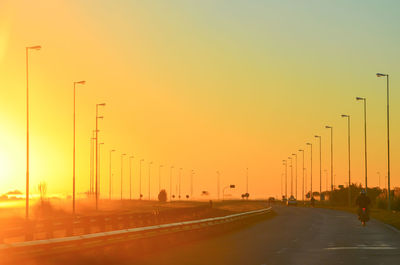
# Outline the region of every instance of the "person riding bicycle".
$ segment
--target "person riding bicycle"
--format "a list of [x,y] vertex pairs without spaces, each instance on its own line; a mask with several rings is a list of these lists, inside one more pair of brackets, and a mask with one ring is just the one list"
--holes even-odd
[[367,217],[367,222],[369,219],[369,207],[371,203],[370,198],[366,195],[366,191],[364,190],[362,190],[356,200],[356,204],[359,208],[358,210],[359,220],[362,212],[362,209],[365,208]]

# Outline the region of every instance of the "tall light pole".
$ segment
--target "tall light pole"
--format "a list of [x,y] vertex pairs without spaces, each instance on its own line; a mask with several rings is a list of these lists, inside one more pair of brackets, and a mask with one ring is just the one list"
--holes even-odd
[[285,167],[285,197],[287,200],[287,160],[283,160],[283,164]]
[[94,192],[94,170],[95,172],[94,165],[94,152],[95,146],[94,148],[95,138],[95,130],[92,131],[91,144],[91,148],[90,165],[90,187],[89,192],[90,196],[93,196]]
[[181,173],[183,168],[179,168],[179,184],[178,188],[179,186],[179,192],[178,197],[180,200],[181,196]]
[[322,192],[322,153],[321,140],[321,136],[317,135],[314,136],[314,137],[319,139],[319,159],[320,161],[319,160],[320,167],[319,169],[320,173],[320,200],[321,202]]
[[159,165],[159,191],[161,191],[161,169],[163,166],[164,165]]
[[296,157],[296,165],[295,174],[296,172],[295,177],[295,193],[296,199],[298,198],[297,195],[297,170],[298,172],[297,167],[297,155],[298,154],[294,153],[291,155]]
[[310,200],[313,196],[312,181],[313,180],[312,175],[312,143],[307,143],[305,144],[310,146],[310,171],[311,181],[310,186],[311,184],[310,189],[311,189],[310,196]]
[[129,157],[129,161],[130,177],[130,190],[129,188],[130,192],[130,200],[132,200],[132,160],[134,157],[135,156],[131,156]]
[[350,139],[350,115],[344,114],[342,114],[341,117],[343,118],[347,118],[348,142],[348,180],[349,184],[348,189],[348,206],[351,207],[351,170],[351,158],[350,154],[351,148],[350,149],[351,144]]
[[386,77],[387,85],[387,167],[388,187],[388,210],[391,210],[391,203],[390,184],[390,126],[389,128],[390,124],[389,113],[390,115],[389,106],[389,76],[388,74],[376,73],[377,77]]
[[330,129],[331,135],[331,151],[330,149],[331,153],[331,196],[333,196],[334,180],[333,175],[334,177],[333,172],[333,127],[331,126],[325,126],[326,129]]
[[121,181],[120,197],[120,198],[122,202],[123,196],[123,158],[126,154],[127,153],[123,153],[122,155],[121,153],[121,179],[120,183]]
[[249,193],[248,188],[248,168],[246,168],[246,193],[248,194]]
[[366,98],[360,97],[356,97],[356,100],[359,101],[363,101],[364,105],[364,151],[365,159],[364,157],[365,167],[365,191],[367,194],[367,186],[368,188],[367,181],[367,144],[367,121],[366,102]]
[[190,190],[191,194],[191,198],[193,201],[193,178],[194,170],[191,170],[191,185]]
[[85,83],[85,81],[77,81],[79,82],[74,82],[74,87],[73,96],[74,94],[73,101],[73,214],[75,214],[75,147],[76,129],[75,131],[76,123],[76,118],[75,120],[76,112],[76,107],[75,109],[76,101],[76,84],[79,84],[84,85]]
[[148,180],[149,178],[148,187],[148,199],[150,202],[151,190],[150,192],[151,186],[151,165],[154,163],[152,162],[153,161],[149,162],[148,169]]
[[304,203],[304,150],[302,149],[297,150],[302,153],[302,199]]
[[100,192],[101,176],[101,146],[104,145],[104,142],[100,143],[99,144],[99,148],[98,146],[99,150],[98,165],[99,169],[98,176],[99,194],[99,199],[100,197]]
[[218,171],[216,171],[217,175],[217,192],[218,200],[220,200],[220,172]]
[[26,219],[29,219],[29,75],[28,58],[29,50],[40,50],[41,46],[36,45],[38,46],[34,46],[26,47],[26,79],[27,83],[26,90],[26,103],[27,123],[27,140],[26,145],[27,143],[26,150]]
[[291,188],[290,193],[292,198],[293,194],[293,164],[292,157],[288,157],[288,158],[290,161],[290,167],[289,165],[291,172]]
[[96,210],[98,210],[99,191],[98,178],[98,169],[99,171],[98,164],[98,131],[99,133],[98,126],[98,119],[103,119],[103,116],[98,116],[98,107],[101,106],[106,106],[106,104],[104,103],[99,103],[101,104],[96,104],[96,124],[95,135],[96,133],[95,140],[95,158],[96,156],[95,162],[96,166],[95,183],[95,190],[96,206]]
[[142,188],[142,162],[144,162],[144,159],[141,159],[140,162],[140,167],[139,165],[140,170],[139,179],[139,199],[141,200],[143,196],[141,188]]
[[109,151],[109,200],[111,200],[112,192],[112,158],[111,154],[116,151],[114,150],[116,149],[113,149]]
[[175,166],[171,166],[170,169],[170,202],[172,199],[172,171],[174,167]]

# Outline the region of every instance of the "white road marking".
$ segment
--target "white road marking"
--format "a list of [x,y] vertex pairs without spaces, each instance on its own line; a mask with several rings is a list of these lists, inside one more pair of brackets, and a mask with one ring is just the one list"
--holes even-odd
[[347,247],[332,247],[324,248],[324,250],[392,250],[397,249],[397,248],[390,246],[369,246],[359,245],[361,246]]

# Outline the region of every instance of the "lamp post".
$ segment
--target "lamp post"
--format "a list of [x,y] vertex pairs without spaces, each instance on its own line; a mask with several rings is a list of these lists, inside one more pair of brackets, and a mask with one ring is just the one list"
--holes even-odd
[[116,149],[113,149],[109,151],[109,200],[111,200],[112,192],[112,158],[111,154],[116,151],[114,150]]
[[130,190],[129,188],[130,192],[130,200],[132,200],[132,160],[134,157],[135,156],[131,156],[129,157],[129,161],[130,177]]
[[85,81],[79,81],[72,84],[74,84],[74,88],[73,95],[74,95],[73,100],[73,214],[75,214],[75,143],[76,129],[75,131],[76,124],[75,119],[76,113],[75,109],[76,97],[76,84],[79,84],[84,85],[85,83]]
[[94,165],[94,154],[95,146],[94,148],[95,138],[95,130],[92,131],[91,144],[91,148],[90,165],[90,184],[89,193],[91,197],[93,196],[94,192],[94,170],[95,172]]
[[391,210],[391,203],[390,184],[390,132],[389,127],[390,123],[389,114],[390,114],[389,109],[389,76],[388,74],[376,73],[377,77],[386,77],[387,89],[387,167],[388,187],[388,210]]
[[122,155],[121,153],[121,182],[120,180],[121,184],[120,197],[120,198],[122,202],[123,196],[123,158],[126,154],[127,153],[123,153]]
[[220,200],[220,172],[218,171],[216,171],[217,175],[217,192],[218,200]]
[[288,158],[290,161],[290,167],[289,165],[291,172],[291,188],[290,193],[292,198],[293,194],[293,164],[292,157],[288,157]]
[[366,98],[360,97],[356,97],[356,100],[359,101],[363,101],[364,105],[364,151],[365,159],[364,157],[365,167],[365,191],[367,194],[367,186],[368,188],[367,181],[367,144],[367,121],[366,102]]
[[236,185],[232,184],[230,185],[229,185],[223,188],[223,198],[222,199],[224,200],[225,193],[225,189],[230,188],[232,189],[236,187],[234,186]]
[[26,47],[26,80],[27,84],[26,89],[26,103],[27,123],[27,127],[26,156],[26,219],[29,219],[29,75],[28,58],[29,50],[40,50],[41,46],[36,45],[38,46],[34,46]]
[[99,144],[99,148],[98,146],[99,150],[98,165],[99,169],[98,176],[99,194],[99,200],[100,198],[100,192],[101,176],[101,164],[100,166],[101,162],[100,164],[101,160],[101,146],[104,145],[104,142],[100,143]]
[[285,197],[287,200],[287,160],[283,160],[283,164],[285,167]]
[[148,169],[148,180],[149,178],[148,187],[148,199],[150,202],[150,197],[151,193],[150,188],[151,190],[151,178],[150,174],[151,170],[151,166],[153,163],[154,162],[149,162]]
[[191,170],[191,188],[190,186],[191,193],[191,197],[193,201],[193,180],[194,170]]
[[103,116],[98,116],[98,107],[101,106],[106,106],[106,104],[104,103],[99,103],[101,104],[96,104],[96,124],[95,135],[96,133],[95,140],[95,158],[96,156],[95,162],[96,166],[95,183],[95,190],[96,206],[96,210],[98,210],[99,189],[98,180],[98,131],[99,133],[98,126],[98,119],[103,119]]
[[348,189],[348,205],[350,208],[351,204],[351,190],[350,192],[351,186],[351,161],[350,150],[351,152],[350,146],[351,142],[350,141],[350,115],[344,114],[342,114],[341,117],[343,118],[347,118],[348,140],[348,180],[349,184]]
[[159,165],[159,191],[161,191],[161,169],[163,166],[164,165]]
[[178,197],[180,200],[181,196],[181,173],[183,168],[179,168],[179,184],[178,188],[179,187]]
[[300,152],[302,152],[302,199],[304,203],[304,169],[305,171],[304,166],[304,150],[302,149],[297,150]]
[[172,201],[172,171],[174,167],[175,166],[171,166],[170,169],[170,201]]
[[322,190],[322,153],[321,140],[321,136],[317,135],[314,136],[314,137],[319,139],[319,158],[320,162],[319,160],[320,168],[319,168],[320,170],[320,200],[321,202]]
[[294,153],[291,155],[296,157],[296,165],[295,174],[296,172],[295,177],[295,194],[297,200],[297,170],[298,172],[297,167],[297,155],[298,154]]
[[334,182],[333,173],[333,127],[331,126],[325,126],[326,129],[330,129],[331,135],[331,191],[333,197]]
[[139,165],[140,170],[139,179],[139,199],[141,200],[143,196],[141,188],[142,188],[142,162],[144,162],[144,159],[141,159],[140,162],[140,167]]
[[312,143],[307,143],[305,144],[310,146],[310,163],[311,161],[310,170],[310,177],[311,181],[310,186],[311,191],[310,196],[310,200],[313,196],[312,181],[313,180],[312,175]]

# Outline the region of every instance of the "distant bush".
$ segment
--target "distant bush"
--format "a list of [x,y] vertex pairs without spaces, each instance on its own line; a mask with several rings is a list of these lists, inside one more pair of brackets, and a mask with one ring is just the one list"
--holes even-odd
[[165,189],[164,189],[160,191],[158,195],[158,200],[161,202],[166,202],[167,200],[167,193]]

